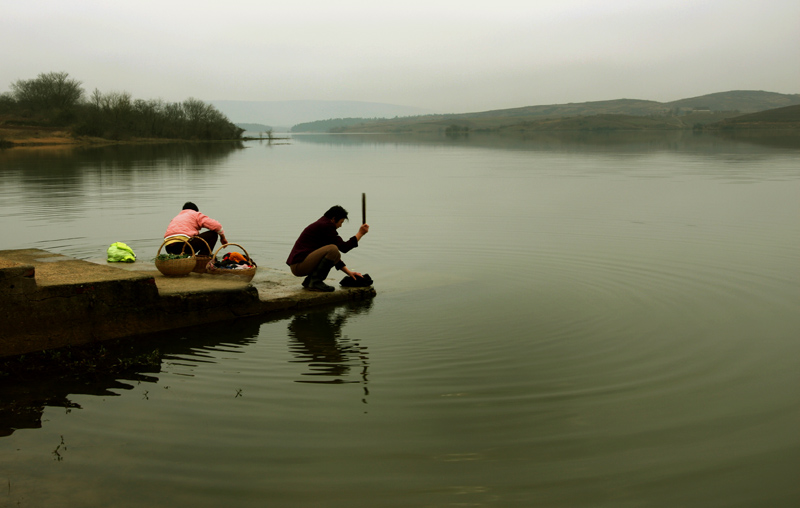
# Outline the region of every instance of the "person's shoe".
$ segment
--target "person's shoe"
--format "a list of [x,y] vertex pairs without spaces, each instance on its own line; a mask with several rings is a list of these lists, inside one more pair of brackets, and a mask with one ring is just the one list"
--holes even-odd
[[311,280],[308,284],[304,286],[307,290],[322,292],[334,292],[335,288],[325,283],[321,280]]
[[322,259],[312,272],[305,279],[302,284],[304,288],[315,291],[330,292],[335,290],[335,288],[326,284],[324,281],[327,277],[330,271],[334,267],[335,262],[323,257]]

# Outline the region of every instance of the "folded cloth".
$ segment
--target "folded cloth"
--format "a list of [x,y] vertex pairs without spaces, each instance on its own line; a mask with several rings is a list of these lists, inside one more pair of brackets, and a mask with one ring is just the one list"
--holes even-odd
[[245,256],[238,252],[231,252],[227,254],[226,253],[224,257],[223,255],[223,260],[230,260],[240,264],[245,263],[247,262],[247,258],[245,258]]
[[135,253],[128,245],[122,242],[115,242],[108,247],[107,252],[107,262],[135,262]]
[[373,281],[369,275],[370,274],[364,274],[360,277],[356,277],[355,279],[349,276],[344,277],[340,282],[340,285],[344,287],[368,287],[373,285]]
[[164,245],[171,245],[171,244],[180,242],[184,243],[189,241],[191,239],[187,236],[183,235],[172,235],[170,236],[165,238],[164,241]]

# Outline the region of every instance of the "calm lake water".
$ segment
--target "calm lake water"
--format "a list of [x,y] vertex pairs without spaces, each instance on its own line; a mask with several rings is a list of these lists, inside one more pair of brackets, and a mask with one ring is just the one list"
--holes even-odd
[[[188,199],[224,225],[230,241],[242,244],[262,268],[281,269],[297,234],[332,205],[341,204],[352,213],[342,236],[354,235],[360,221],[360,193],[367,192],[370,233],[344,258],[350,268],[372,275],[379,295],[374,300],[269,320],[247,320],[182,331],[177,338],[148,338],[145,344],[160,351],[160,367],[117,379],[43,379],[34,387],[0,380],[0,506],[159,507],[350,507],[797,507],[800,500],[800,147],[781,138],[733,139],[683,133],[653,135],[427,139],[374,136],[300,136],[275,144],[111,147],[85,150],[0,150],[0,249],[39,248],[88,260],[102,259],[110,242],[128,242],[142,261],[154,258],[167,223]],[[266,269],[255,278],[256,285],[270,277]]]

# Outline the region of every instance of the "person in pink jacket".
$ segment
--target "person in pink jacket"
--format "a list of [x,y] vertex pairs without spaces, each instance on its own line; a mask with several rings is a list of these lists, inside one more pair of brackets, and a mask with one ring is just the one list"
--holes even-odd
[[[185,247],[185,240],[189,240],[190,245],[194,248],[195,254],[212,255],[218,238],[221,240],[223,246],[228,244],[222,225],[217,221],[199,212],[198,206],[191,202],[187,202],[180,213],[170,222],[164,235],[166,252],[172,254],[180,254]],[[205,228],[208,230],[200,233],[201,228]],[[205,242],[197,238],[192,237],[201,237]],[[184,252],[190,254],[188,249]]]

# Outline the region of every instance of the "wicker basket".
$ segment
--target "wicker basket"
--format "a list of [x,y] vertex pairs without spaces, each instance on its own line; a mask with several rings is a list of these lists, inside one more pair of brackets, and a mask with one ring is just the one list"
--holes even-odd
[[[245,249],[241,245],[233,243],[229,243],[218,248],[215,252],[212,260],[207,263],[206,268],[206,273],[214,275],[226,275],[235,276],[247,282],[251,281],[255,275],[257,270],[257,266]],[[252,268],[236,269],[227,269],[214,266],[218,254],[221,249],[226,248],[231,246],[236,246],[242,249],[249,264],[253,266]]]
[[194,250],[188,241],[184,240],[185,244],[182,250],[182,254],[187,245],[191,250],[192,254],[191,257],[175,259],[158,260],[158,255],[160,255],[162,248],[166,245],[167,241],[166,239],[159,248],[155,261],[156,268],[166,277],[178,277],[187,276],[196,267],[196,258]]
[[196,259],[196,263],[194,268],[192,271],[196,273],[206,273],[206,267],[209,261],[213,259],[212,253],[210,246],[207,241],[203,238],[199,236],[196,236],[191,239],[198,239],[205,243],[208,249],[209,254],[207,255],[195,254]]

